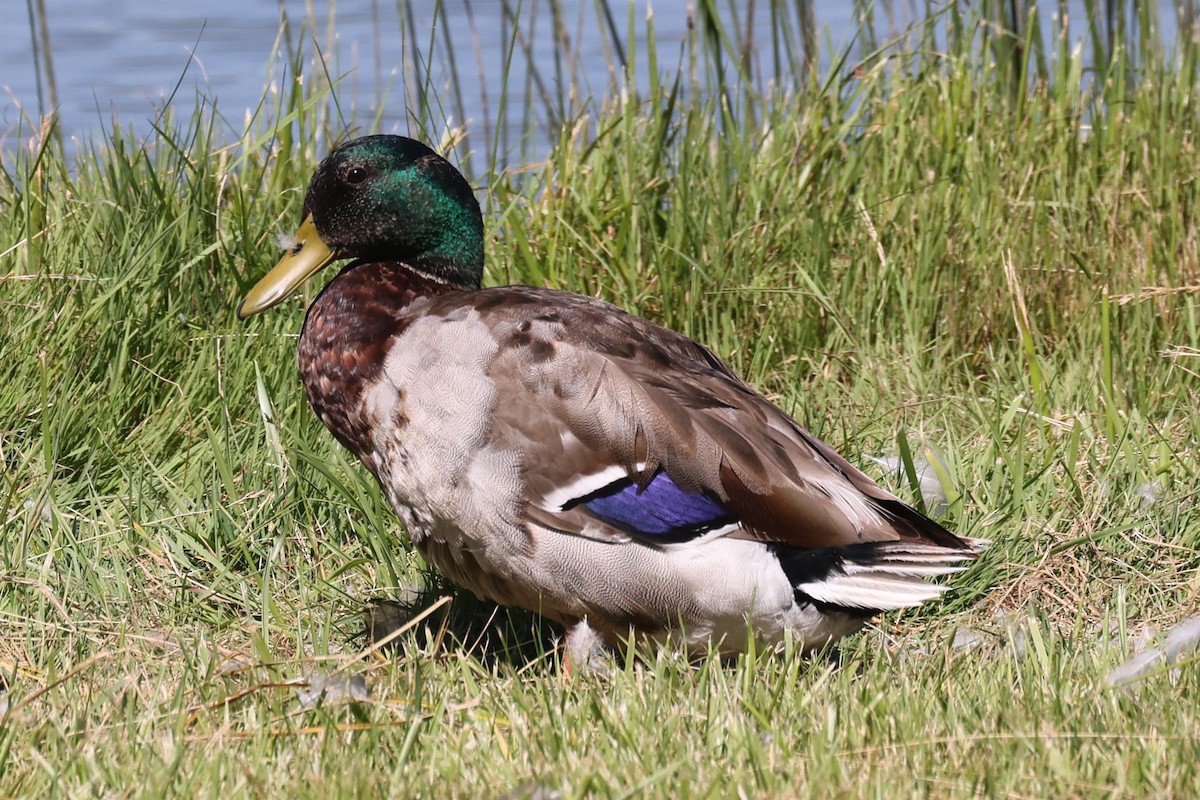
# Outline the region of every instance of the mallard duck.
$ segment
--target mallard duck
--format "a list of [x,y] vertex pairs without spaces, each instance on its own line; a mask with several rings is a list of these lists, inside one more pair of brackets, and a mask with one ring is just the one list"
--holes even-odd
[[925,579],[958,571],[975,556],[977,541],[958,537],[885,490],[740,379],[718,356],[689,338],[591,297],[526,285],[483,288],[484,222],[471,186],[452,165],[422,143],[392,134],[357,138],[332,150],[310,181],[294,246],[247,295],[237,311],[243,320],[279,303],[327,263],[352,258],[311,303],[299,342],[299,367],[311,406],[325,425],[374,475],[421,555],[443,576],[484,598],[540,613],[566,626],[570,642],[680,641],[690,650],[740,651],[752,637],[770,645],[790,636],[806,651],[853,633],[881,611],[919,605],[945,590]]

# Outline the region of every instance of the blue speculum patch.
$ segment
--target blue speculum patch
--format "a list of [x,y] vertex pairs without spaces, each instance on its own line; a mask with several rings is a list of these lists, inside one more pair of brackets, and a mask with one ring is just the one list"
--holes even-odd
[[667,474],[660,470],[641,492],[633,481],[628,479],[616,482],[581,500],[590,512],[605,522],[631,534],[667,541],[682,541],[733,522],[735,517],[710,495],[687,492],[679,488]]

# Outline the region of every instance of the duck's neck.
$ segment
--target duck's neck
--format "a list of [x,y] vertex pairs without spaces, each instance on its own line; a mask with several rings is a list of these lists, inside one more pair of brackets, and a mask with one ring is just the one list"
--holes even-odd
[[310,403],[319,418],[344,445],[358,456],[374,471],[370,431],[371,423],[361,412],[362,392],[378,380],[394,337],[405,330],[412,319],[409,308],[418,299],[466,289],[424,276],[397,262],[359,261],[350,264],[323,289],[308,311],[298,346],[299,367]]

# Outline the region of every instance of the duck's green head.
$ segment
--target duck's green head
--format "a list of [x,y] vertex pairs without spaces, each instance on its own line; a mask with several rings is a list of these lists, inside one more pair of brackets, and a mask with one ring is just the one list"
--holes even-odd
[[293,246],[270,272],[251,289],[237,310],[243,320],[282,301],[310,276],[332,261],[347,258],[400,262],[418,272],[456,286],[479,288],[483,265],[483,224],[479,205],[469,184],[451,164],[420,142],[396,135],[378,135],[355,139],[336,148],[320,164],[311,181],[304,204],[303,219]]

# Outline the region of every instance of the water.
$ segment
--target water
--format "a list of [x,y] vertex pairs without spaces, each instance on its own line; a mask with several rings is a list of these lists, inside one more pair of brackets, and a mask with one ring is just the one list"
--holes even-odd
[[[415,54],[404,38],[408,13],[422,53],[434,65],[434,93],[441,105],[444,123],[461,124],[465,115],[473,130],[487,133],[497,120],[512,31],[503,20],[504,9],[522,5],[520,28],[532,55],[516,54],[510,76],[505,125],[512,134],[520,129],[519,111],[525,106],[527,64],[532,60],[553,94],[555,47],[547,0],[414,2],[411,7],[374,0],[345,0],[332,4],[337,36],[329,36],[327,5],[309,30],[303,0],[208,0],[203,4],[164,3],[159,0],[47,0],[46,8],[61,124],[68,135],[96,134],[117,120],[137,128],[139,122],[154,119],[178,83],[175,105],[188,117],[196,92],[217,100],[233,131],[241,127],[244,111],[257,106],[268,83],[281,81],[287,73],[276,44],[282,14],[288,16],[295,34],[314,39],[331,59],[331,73],[345,77],[338,93],[344,104],[354,106],[356,119],[368,121],[383,108],[382,130],[416,134],[406,109],[412,106],[402,68]],[[0,144],[49,105],[47,90],[39,97],[29,19],[10,18],[10,35],[0,38]],[[604,17],[593,0],[563,0],[563,22],[573,50],[578,53],[578,78],[588,89],[601,94],[609,84],[610,42]],[[676,60],[689,28],[688,0],[659,0],[653,4],[657,37],[664,61]],[[460,114],[445,86],[449,83],[448,52],[433,13],[438,4],[444,8],[439,24],[451,33],[463,104]],[[852,31],[847,3],[833,3],[825,21],[844,32]],[[770,17],[760,8],[751,26],[757,41],[768,41]],[[635,3],[635,31],[643,36],[647,0]],[[625,15],[615,20],[617,31],[626,32],[630,20]],[[625,13],[626,6],[612,2],[615,15]],[[644,48],[644,40],[629,45]]]
[[[288,72],[276,46],[282,13],[288,17],[294,35],[299,35],[306,17],[304,0],[208,0],[204,3],[170,3],[159,0],[45,0],[62,129],[69,137],[98,137],[116,121],[144,133],[178,85],[174,103],[182,117],[190,117],[198,93],[215,100],[232,136],[243,129],[246,111],[259,105],[265,86],[282,81]],[[438,130],[419,130],[406,110],[413,105],[414,88],[405,85],[403,65],[415,55],[402,33],[410,12],[422,59],[433,53],[434,92],[442,112],[436,127],[461,124],[464,115],[471,131],[488,139],[497,123],[514,140],[521,129],[528,71],[524,55],[513,58],[505,118],[498,113],[511,31],[504,21],[504,9],[522,6],[521,29],[531,49],[530,60],[553,94],[556,39],[550,34],[549,0],[451,0],[414,3],[342,0],[317,10],[315,29],[303,33],[331,57],[331,73],[344,76],[338,97],[358,125],[368,124],[382,107],[381,130],[435,136]],[[44,86],[40,103],[28,16],[10,12],[7,35],[0,38],[0,151],[31,135],[48,100]],[[578,81],[600,95],[608,88],[611,38],[596,0],[562,0],[564,26],[578,60]],[[655,0],[653,10],[660,61],[665,69],[675,65],[688,30],[691,0]],[[823,45],[831,41],[834,51],[851,43],[856,27],[850,0],[817,0],[814,7]],[[463,104],[461,115],[446,87],[450,78],[442,32],[434,26],[434,7],[444,6],[443,24],[453,40]],[[769,3],[760,0],[748,27],[764,58],[771,39]],[[1174,38],[1175,20],[1172,0],[1162,0],[1160,19],[1165,40]],[[647,0],[634,1],[635,31],[643,37]],[[628,30],[627,5],[612,0],[618,32]],[[536,102],[545,139],[553,121],[540,103]],[[1082,0],[1067,4],[1074,19],[1083,20]],[[644,58],[645,41],[636,39],[627,45]],[[899,27],[913,19],[897,8]],[[1076,24],[1072,36],[1082,41],[1085,31]],[[1054,3],[1044,2],[1047,25]],[[331,6],[335,21],[332,34],[327,19]],[[887,15],[879,11],[880,25],[886,25]]]

